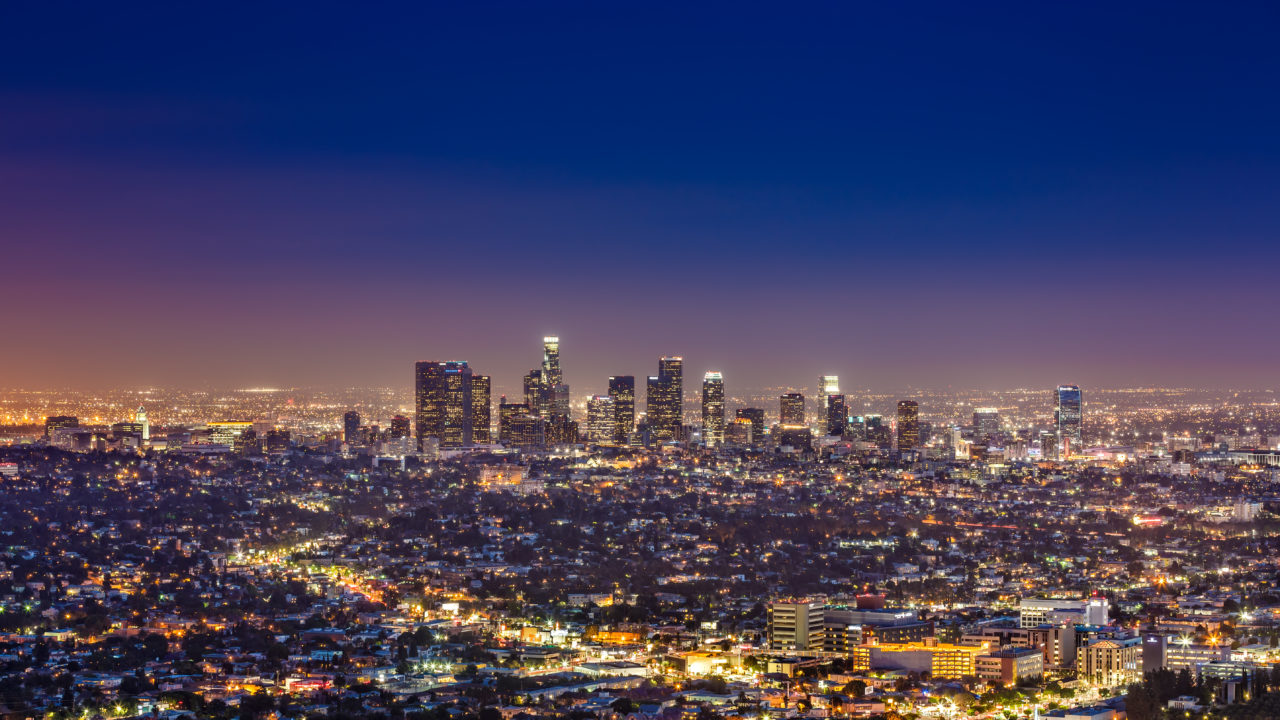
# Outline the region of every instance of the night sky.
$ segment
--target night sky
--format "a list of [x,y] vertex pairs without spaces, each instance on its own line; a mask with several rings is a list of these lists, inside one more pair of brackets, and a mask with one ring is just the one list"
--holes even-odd
[[1280,4],[1270,3],[533,3],[412,3],[398,10],[355,3],[6,3],[0,7],[0,294],[3,310],[0,387],[409,385],[415,359],[466,359],[509,392],[539,359],[542,334],[560,334],[566,379],[577,393],[602,392],[607,374],[654,374],[660,354],[683,354],[690,376],[720,368],[728,386],[812,385],[820,372],[840,374],[845,388],[1170,385],[1274,387],[1280,360],[1280,43]]

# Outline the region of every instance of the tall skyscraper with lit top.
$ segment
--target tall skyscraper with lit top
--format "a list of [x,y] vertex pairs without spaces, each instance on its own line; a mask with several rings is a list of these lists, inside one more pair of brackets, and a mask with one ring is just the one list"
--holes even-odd
[[682,439],[683,431],[683,361],[681,357],[663,357],[659,364],[659,375],[648,377],[647,388],[647,421],[652,439],[658,442],[668,442]]
[[1055,414],[1057,435],[1061,458],[1065,459],[1082,448],[1083,401],[1081,389],[1076,385],[1062,385],[1057,388],[1057,406]]
[[543,365],[544,382],[547,386],[553,387],[562,383],[563,379],[560,366],[559,340],[558,336],[548,336],[543,339],[544,348]]
[[702,388],[702,434],[703,442],[709,446],[716,446],[724,443],[725,435],[725,399],[722,373],[718,371],[709,371],[705,373]]
[[840,395],[839,382],[839,377],[835,375],[820,375],[818,383],[818,407],[814,408],[817,416],[814,426],[825,432],[830,422],[831,413],[832,397]]
[[548,336],[543,338],[543,359],[540,367],[530,371],[524,378],[524,388],[525,400],[533,412],[548,421],[560,418],[568,420],[570,413],[570,390],[568,385],[564,384],[560,361],[559,337]]

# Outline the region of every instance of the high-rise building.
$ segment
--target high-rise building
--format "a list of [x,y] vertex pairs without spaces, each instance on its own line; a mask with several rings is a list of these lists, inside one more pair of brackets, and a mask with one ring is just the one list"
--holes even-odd
[[753,444],[759,444],[763,443],[765,423],[765,413],[763,408],[741,408],[736,411],[736,417],[739,419],[745,419],[751,422],[751,440]]
[[503,442],[516,447],[539,447],[546,444],[546,423],[542,418],[526,413],[513,413],[502,421],[501,431],[503,438]]
[[742,446],[749,446],[754,444],[752,420],[738,416],[726,425],[726,443]]
[[918,406],[917,402],[909,400],[902,400],[897,403],[897,445],[899,451],[907,451],[917,449],[920,445],[920,432]]
[[848,423],[848,408],[845,395],[836,393],[826,396],[825,434],[831,436],[840,436],[844,434]]
[[718,371],[707,371],[704,376],[702,391],[702,418],[703,442],[707,445],[711,446],[723,444],[725,436],[725,410],[724,387],[722,373]]
[[144,442],[149,441],[150,435],[150,425],[145,407],[139,406],[135,413],[135,423],[141,426],[141,437]]
[[541,416],[544,392],[542,379],[544,374],[541,369],[534,369],[524,376],[523,381],[525,403],[533,415]]
[[280,428],[271,428],[266,431],[262,440],[262,446],[264,451],[270,454],[279,454],[287,452],[289,448],[291,438],[291,434],[288,429]]
[[838,375],[820,375],[818,383],[818,407],[814,409],[817,416],[813,425],[824,433],[827,429],[831,396],[840,394]]
[[555,415],[545,423],[545,439],[547,444],[556,445],[577,443],[579,439],[578,424],[566,415]]
[[972,418],[973,435],[976,442],[989,441],[1000,435],[1002,426],[1001,418],[998,409],[993,407],[979,407],[974,410]]
[[1054,460],[1058,459],[1058,443],[1056,430],[1042,432],[1040,438],[1041,458],[1047,460]]
[[800,599],[774,602],[768,606],[768,627],[769,649],[776,651],[821,649],[824,629],[825,599]]
[[528,403],[508,403],[505,396],[501,396],[499,407],[499,431],[498,438],[500,442],[507,443],[513,442],[512,431],[514,419],[532,416]]
[[863,415],[864,434],[866,442],[870,442],[883,449],[887,449],[891,447],[891,441],[890,430],[888,426],[884,421],[883,416],[876,414]]
[[356,411],[348,411],[343,416],[343,440],[348,444],[353,445],[360,441],[360,414]]
[[411,433],[411,424],[408,417],[401,415],[396,415],[392,417],[389,430],[389,437],[393,439],[408,438]]
[[1056,426],[1060,451],[1059,456],[1065,459],[1082,449],[1082,391],[1077,385],[1062,385],[1057,388]]
[[465,447],[472,444],[472,414],[474,408],[472,398],[472,370],[465,361],[448,361],[442,362],[424,361],[416,364],[415,381],[416,423],[416,438],[420,449],[425,439],[432,438],[437,440],[441,448]]
[[781,425],[801,426],[805,424],[805,399],[803,393],[787,393],[780,396],[780,421]]
[[615,419],[615,434],[614,441],[619,444],[626,444],[635,428],[635,376],[610,376],[609,381],[609,397],[614,401]]
[[570,415],[570,388],[564,383],[561,369],[558,337],[548,336],[543,339],[543,359],[540,367],[530,371],[523,379],[525,400],[532,412],[547,421],[561,416],[567,419]]
[[491,380],[489,376],[473,374],[471,379],[472,433],[472,444],[488,444],[492,441],[491,428],[492,415],[491,406]]
[[677,441],[683,438],[683,360],[679,357],[663,357],[659,364],[659,375],[648,377],[646,421],[649,426],[652,440],[659,442]]
[[45,418],[45,435],[46,439],[52,438],[53,432],[61,428],[72,428],[79,427],[79,421],[77,416],[50,416]]
[[616,428],[617,421],[616,402],[613,397],[596,395],[589,399],[587,405],[587,433],[589,441],[599,443],[615,443],[618,434]]
[[840,392],[839,385],[839,378],[835,375],[821,375],[819,381],[820,392],[824,395],[837,394]]
[[[253,430],[254,422],[247,420],[225,420],[223,421],[211,421],[206,424],[208,430],[210,442],[227,446],[237,450],[242,447],[241,436],[247,431]],[[246,437],[245,443],[250,442]],[[256,433],[252,436],[256,439]]]
[[560,383],[546,387],[542,406],[546,417],[552,419],[561,417],[570,418],[570,390],[567,384]]
[[560,365],[559,346],[559,338],[554,336],[548,336],[543,338],[544,348],[542,367],[545,385],[549,387],[560,385],[563,381]]

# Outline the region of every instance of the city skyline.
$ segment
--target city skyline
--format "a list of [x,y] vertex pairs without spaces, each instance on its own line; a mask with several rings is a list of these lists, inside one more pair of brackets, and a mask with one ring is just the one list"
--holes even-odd
[[1279,3],[736,3],[180,3],[141,0],[112,4],[7,3],[0,19],[0,372],[0,720],[1188,720],[1280,718],[1280,338],[1270,327],[1280,253]]

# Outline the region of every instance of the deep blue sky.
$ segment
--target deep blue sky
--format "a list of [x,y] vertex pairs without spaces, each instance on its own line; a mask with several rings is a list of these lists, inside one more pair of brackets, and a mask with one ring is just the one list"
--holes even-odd
[[1273,385],[1280,352],[1276,323],[1280,172],[1280,7],[1273,3],[1006,3],[829,4],[415,3],[396,8],[339,3],[29,3],[0,5],[0,294],[14,351],[0,353],[0,386],[163,384],[408,384],[412,360],[466,358],[508,390],[538,359],[541,334],[561,334],[567,380],[583,392],[600,390],[608,373],[651,374],[659,354],[684,354],[690,373],[722,368],[730,385],[811,385],[819,371],[840,373],[849,387],[1095,384]]

